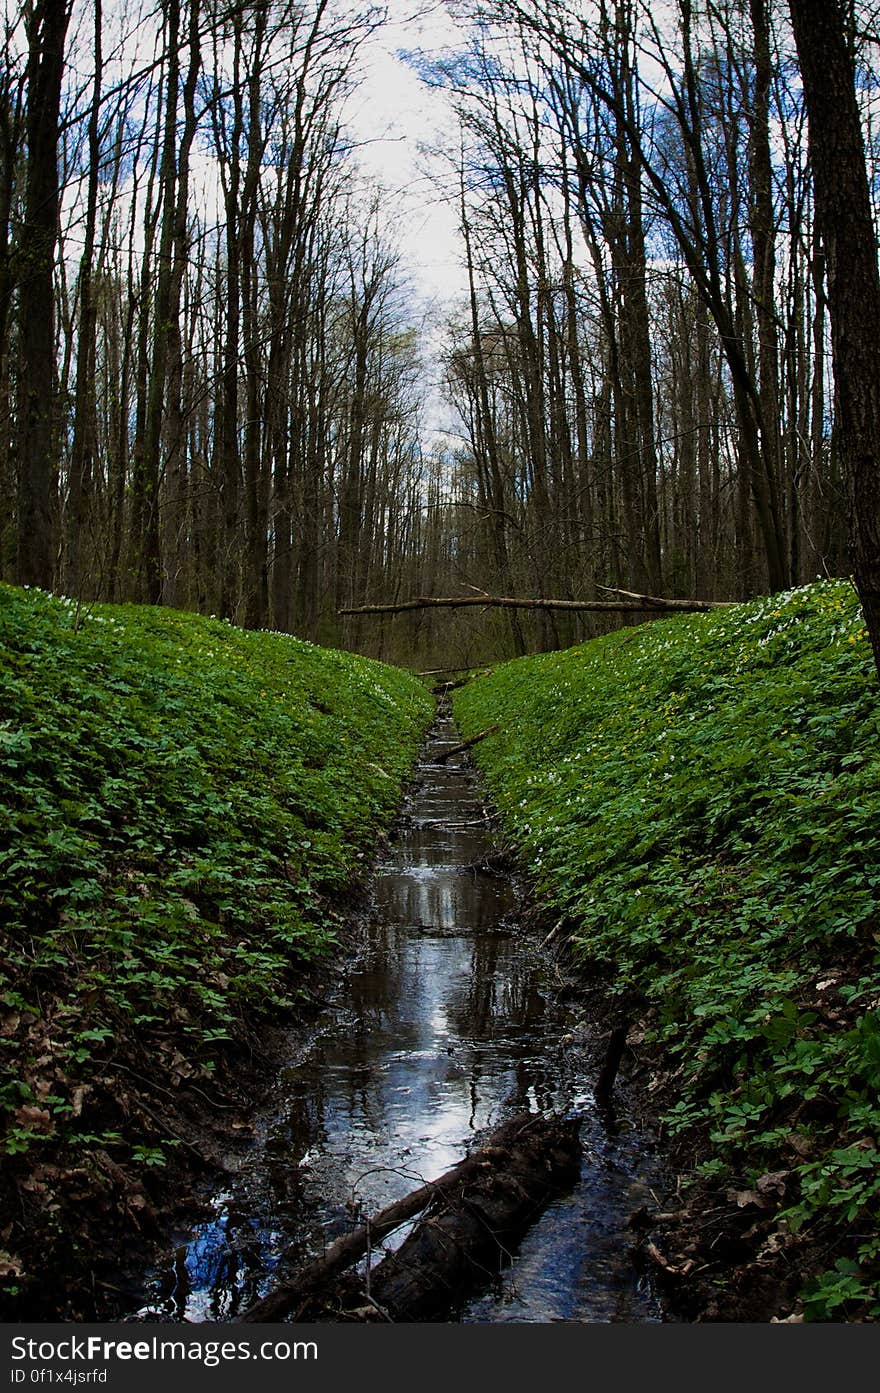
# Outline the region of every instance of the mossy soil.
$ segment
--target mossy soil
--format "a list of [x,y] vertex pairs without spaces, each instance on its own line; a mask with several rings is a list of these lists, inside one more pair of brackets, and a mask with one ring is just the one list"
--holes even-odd
[[307,1019],[321,995],[322,973],[345,948],[346,926],[379,838],[392,819],[434,705],[423,685],[401,671],[280,635],[242,631],[217,620],[148,607],[84,606],[39,592],[0,587],[0,1021],[2,1032],[0,1196],[0,1288],[5,1319],[87,1318],[117,1312],[121,1298],[108,1278],[124,1250],[142,1249],[168,1221],[168,1205],[189,1205],[200,1174],[221,1166],[238,1136],[246,1137],[255,1096],[273,1077],[272,1061],[290,1024]]
[[500,728],[473,749],[539,905],[601,996],[606,1025],[630,1022],[627,1068],[640,1083],[645,1113],[660,1118],[674,1187],[654,1212],[637,1216],[642,1256],[667,1288],[672,1307],[686,1319],[874,1321],[880,1313],[880,691],[855,593],[844,581],[822,583],[748,605],[628,628],[568,651],[513,661],[455,693],[455,712],[465,738],[496,722]]

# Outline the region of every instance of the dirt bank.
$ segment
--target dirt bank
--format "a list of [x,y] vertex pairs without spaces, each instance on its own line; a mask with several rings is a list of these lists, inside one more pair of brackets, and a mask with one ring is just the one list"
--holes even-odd
[[[186,1035],[168,1032],[166,1049],[156,1052],[154,1037],[146,1045],[134,1032],[119,1030],[89,1096],[89,1124],[96,1135],[138,1134],[146,1161],[134,1166],[114,1160],[111,1147],[96,1146],[81,1165],[65,1164],[64,1150],[47,1139],[36,1162],[33,1153],[6,1161],[0,1183],[0,1210],[7,1217],[0,1234],[3,1249],[16,1254],[15,1270],[5,1271],[0,1320],[115,1320],[130,1314],[138,1298],[143,1271],[153,1256],[167,1247],[174,1232],[188,1230],[206,1211],[208,1197],[230,1184],[250,1144],[257,1115],[270,1104],[279,1068],[304,1048],[353,946],[368,897],[364,889],[337,906],[341,924],[341,952],[335,961],[296,971],[298,1007],[271,1024],[241,1015],[219,1049],[215,1069],[206,1077],[185,1060]],[[151,1145],[164,1163],[148,1164]],[[51,1056],[43,1055],[43,1069],[51,1067]]]

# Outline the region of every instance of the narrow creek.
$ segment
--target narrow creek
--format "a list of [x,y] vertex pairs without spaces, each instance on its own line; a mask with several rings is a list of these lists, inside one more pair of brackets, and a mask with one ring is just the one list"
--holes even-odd
[[458,740],[449,716],[441,716],[431,733],[403,811],[375,875],[373,904],[357,954],[313,1036],[281,1073],[271,1115],[264,1117],[229,1191],[212,1197],[212,1217],[187,1234],[146,1279],[139,1315],[175,1321],[230,1320],[282,1276],[312,1258],[341,1231],[454,1165],[475,1143],[476,1135],[523,1108],[571,1111],[582,1117],[583,1172],[575,1189],[552,1204],[533,1227],[497,1288],[475,1298],[459,1315],[461,1322],[657,1321],[663,1318],[654,1294],[629,1263],[628,1215],[649,1198],[653,1157],[621,1107],[612,1122],[593,1106],[581,1021],[553,963],[519,923],[521,905],[515,882],[492,868],[493,831],[473,771],[454,755],[446,767],[436,760]]

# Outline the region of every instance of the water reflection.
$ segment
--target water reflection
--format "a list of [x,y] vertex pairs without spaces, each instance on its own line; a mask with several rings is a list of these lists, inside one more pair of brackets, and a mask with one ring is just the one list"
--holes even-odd
[[[609,1136],[592,1110],[579,1055],[564,1045],[569,1023],[544,961],[516,924],[517,898],[513,883],[482,868],[492,847],[489,827],[471,776],[427,762],[375,881],[375,912],[365,929],[360,954],[310,1050],[281,1074],[279,1107],[265,1124],[233,1195],[217,1197],[214,1218],[194,1231],[151,1281],[149,1305],[169,1319],[228,1320],[266,1288],[274,1270],[298,1266],[362,1214],[379,1208],[459,1161],[474,1134],[520,1108],[584,1108],[585,1164],[581,1187],[555,1204],[523,1246],[522,1255],[501,1289],[469,1307],[465,1320],[652,1319],[655,1310],[622,1259],[626,1215],[639,1203],[636,1143]],[[456,739],[448,726],[437,731],[434,751]]]

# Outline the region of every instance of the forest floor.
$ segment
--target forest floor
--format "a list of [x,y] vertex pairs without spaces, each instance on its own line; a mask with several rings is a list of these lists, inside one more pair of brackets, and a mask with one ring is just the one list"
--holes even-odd
[[[564,955],[601,1065],[602,1037],[626,1024],[628,1093],[661,1143],[673,1190],[632,1218],[635,1252],[661,1286],[673,1317],[691,1320],[876,1320],[880,1311],[880,923],[880,695],[852,588],[833,582],[718,613],[628,628],[579,648],[510,663],[455,693],[463,738],[499,723],[474,749],[513,850],[531,885],[536,922]],[[206,1182],[233,1168],[293,1039],[313,1022],[344,958],[375,841],[391,821],[434,704],[422,685],[403,673],[357,658],[175,612],[76,604],[6,588],[0,590],[2,823],[0,1013],[3,1039],[0,1282],[3,1319],[114,1318],[131,1306],[117,1279],[128,1255],[137,1266],[177,1216],[191,1222]]]
[[[3,1256],[0,1319],[8,1321],[112,1321],[130,1317],[143,1300],[143,1272],[167,1253],[169,1242],[209,1215],[211,1198],[229,1186],[252,1143],[255,1120],[270,1105],[279,1070],[314,1026],[325,992],[332,991],[336,974],[328,964],[312,963],[298,972],[299,1007],[281,1011],[275,1024],[241,1015],[224,1043],[216,1047],[210,1082],[157,1071],[151,1042],[124,1035],[115,1042],[110,1064],[90,1091],[90,1134],[54,1145],[49,1135],[39,1155],[4,1161],[2,1184],[4,1211],[9,1218],[0,1236],[8,1250]],[[128,1155],[115,1160],[116,1138],[139,1139]],[[161,1148],[164,1157],[158,1165],[149,1155]]]
[[[106,1311],[117,1297],[106,1289],[106,1255],[144,1246],[174,1196],[190,1205],[192,1184],[206,1167],[222,1167],[237,1136],[247,1138],[254,1099],[274,1079],[273,1054],[288,1025],[307,1018],[321,998],[319,966],[343,952],[352,893],[398,804],[434,703],[422,684],[399,670],[278,635],[245,632],[215,620],[145,607],[81,606],[37,591],[0,589],[0,1028],[2,1035],[0,1178],[0,1300],[5,1319],[87,1318]],[[64,1291],[52,1274],[67,1274]]]
[[[828,1311],[808,1304],[804,1294],[826,1288],[845,1238],[826,1223],[800,1233],[787,1228],[784,1199],[793,1193],[792,1155],[780,1158],[781,1171],[756,1174],[764,1165],[752,1168],[752,1184],[732,1167],[718,1176],[716,1140],[706,1127],[694,1126],[685,1133],[670,1135],[668,1120],[680,1098],[681,1072],[669,1068],[666,1052],[656,1044],[656,1013],[627,1009],[627,1044],[619,1072],[625,1081],[627,1111],[643,1134],[657,1139],[662,1181],[654,1187],[655,1203],[638,1208],[629,1218],[632,1235],[631,1260],[649,1277],[660,1297],[667,1319],[688,1323],[740,1322],[755,1323],[877,1319],[864,1299],[851,1299],[849,1307]],[[595,1045],[594,1060],[597,1076],[605,1063],[601,1046],[624,1020],[610,979],[585,975],[583,965],[575,975],[579,999]],[[535,907],[536,922],[543,923],[546,910]]]
[[880,1309],[880,693],[857,597],[848,582],[829,582],[714,613],[640,625],[575,648],[508,663],[456,692],[456,712],[464,737],[498,724],[473,750],[538,905],[595,988],[596,1007],[611,1027],[628,1023],[628,1063],[641,1080],[645,1112],[662,1120],[664,1153],[678,1183],[655,1212],[638,1215],[643,1257],[666,1287],[674,1310],[690,1320],[877,1320]]

